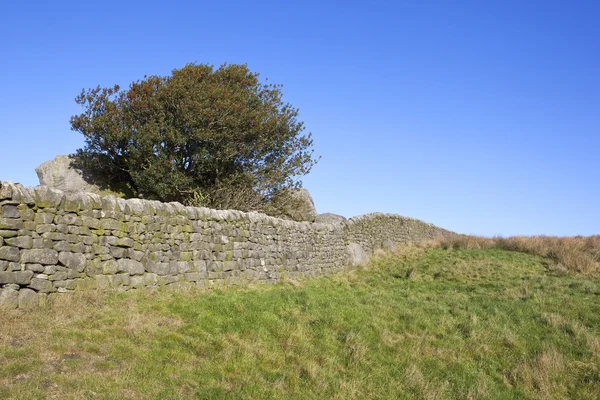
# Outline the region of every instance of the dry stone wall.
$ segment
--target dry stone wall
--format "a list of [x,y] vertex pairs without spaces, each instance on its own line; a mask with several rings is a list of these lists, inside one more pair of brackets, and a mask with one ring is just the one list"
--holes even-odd
[[376,248],[391,248],[397,243],[431,238],[451,233],[445,230],[417,220],[388,214],[374,213],[331,224],[287,221],[252,212],[186,207],[180,204],[134,199],[127,200],[87,193],[68,194],[43,186],[32,188],[0,181],[0,308],[35,307],[50,294],[78,290],[127,290],[135,288],[167,286],[177,288],[211,285],[238,285],[253,281],[276,282],[284,276],[292,278],[317,276],[337,272],[349,266],[363,264]]

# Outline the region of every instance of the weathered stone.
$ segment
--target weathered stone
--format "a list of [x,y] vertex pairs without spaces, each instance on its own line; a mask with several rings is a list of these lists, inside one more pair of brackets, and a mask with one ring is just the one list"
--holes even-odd
[[9,262],[8,265],[9,266],[8,270],[15,272],[16,271],[24,271],[25,269],[25,265],[23,264],[18,263],[14,262]]
[[83,226],[94,229],[99,229],[100,227],[100,221],[99,219],[86,216],[82,216],[81,218],[82,220]]
[[382,249],[393,252],[396,251],[397,246],[392,240],[388,239],[387,239],[382,242]]
[[356,243],[349,243],[346,250],[347,252],[347,261],[346,259],[347,264],[354,267],[367,265],[369,263],[370,259],[368,255],[364,250],[360,244]]
[[51,239],[35,238],[37,239],[33,239],[33,248],[39,249],[43,248],[48,249],[52,249],[54,245],[54,243]]
[[35,169],[41,184],[50,187],[58,189],[65,192],[76,193],[81,192],[100,193],[100,188],[85,179],[82,170],[73,165],[74,159],[72,155],[60,155],[51,160],[47,161],[43,163]]
[[52,265],[48,266],[45,266],[43,273],[49,275],[55,274],[58,270],[59,267],[56,265]]
[[4,241],[8,244],[8,245],[26,249],[31,249],[33,245],[33,241],[32,237],[28,236],[18,236],[20,237],[9,238]]
[[60,280],[65,280],[69,278],[68,273],[69,272],[62,270],[58,270],[60,271],[57,271],[53,274],[49,276],[49,280],[53,281]]
[[24,227],[23,221],[19,219],[9,218],[0,218],[0,230],[16,230],[23,229]]
[[28,285],[31,281],[33,275],[33,271],[17,271],[11,272],[5,271],[0,273],[0,284],[9,284]]
[[187,272],[190,270],[190,266],[189,262],[176,261],[172,261],[170,264],[170,269],[172,274],[179,274]]
[[44,238],[47,239],[49,239],[55,241],[62,241],[66,240],[66,236],[64,233],[56,232],[45,232],[40,235]]
[[25,205],[22,204],[18,206],[18,209],[20,214],[20,218],[25,221],[34,221],[35,213],[32,209],[29,208]]
[[38,186],[34,188],[35,196],[35,203],[37,207],[42,208],[51,208],[56,209],[60,204],[64,196],[64,192],[45,186]]
[[[9,261],[18,262],[20,257],[20,251],[17,247],[7,246],[2,246],[4,247],[0,247],[0,260],[5,260]],[[8,240],[10,239],[5,239]]]
[[31,271],[40,273],[44,271],[45,269],[45,267],[43,265],[39,264],[27,264],[25,265],[26,269]]
[[56,216],[54,222],[57,224],[63,224],[70,225],[79,226],[83,225],[82,219],[76,215],[71,214],[67,214],[63,216]]
[[116,247],[110,247],[110,254],[115,258],[125,258],[127,257],[129,253],[128,249],[124,248]]
[[145,274],[144,275],[144,283],[146,286],[150,286],[157,285],[158,283],[158,275],[154,273],[147,273]]
[[19,218],[22,216],[21,215],[16,205],[3,205],[2,208],[1,216],[4,218]]
[[120,238],[116,241],[115,245],[119,247],[125,247],[130,248],[128,247],[133,247],[134,243],[134,241],[130,238],[126,237],[124,238]]
[[100,219],[100,228],[106,230],[119,230],[123,227],[122,223],[114,219],[108,218],[104,219]]
[[85,256],[82,254],[66,252],[61,252],[58,259],[60,264],[77,271],[81,272],[85,269],[86,260]]
[[145,277],[143,276],[131,276],[131,278],[130,285],[134,288],[139,288],[144,287],[144,281]]
[[21,251],[21,263],[37,263],[45,265],[54,265],[58,263],[58,254],[55,250],[47,249],[29,249]]
[[59,290],[62,288],[63,289],[71,290],[75,290],[77,286],[77,282],[75,280],[71,279],[69,280],[53,281],[52,283],[54,287],[55,288]]
[[185,273],[184,275],[186,280],[192,282],[196,282],[201,280],[204,279],[204,274],[197,272],[193,272],[189,273]]
[[70,248],[71,244],[66,241],[60,241],[56,242],[53,242],[54,244],[52,248],[57,251],[60,252],[70,251]]
[[114,260],[109,260],[102,262],[102,273],[108,275],[116,274],[118,270],[117,262]]
[[51,282],[47,279],[37,278],[31,278],[31,282],[29,285],[29,287],[41,293],[49,293],[54,291],[54,289]]
[[0,200],[12,199],[13,195],[13,190],[16,190],[15,186],[12,182],[6,181],[4,182],[0,182]]
[[39,212],[35,214],[34,221],[37,224],[52,224],[54,220],[55,216],[54,214],[45,212]]
[[18,305],[20,309],[30,309],[38,307],[39,303],[38,294],[34,291],[30,289],[24,288],[19,291],[18,298]]
[[324,213],[322,214],[318,214],[316,217],[314,222],[317,223],[334,224],[338,224],[343,222],[347,220],[346,218],[340,215],[335,214],[331,213]]
[[145,272],[143,264],[141,262],[129,259],[122,258],[117,261],[118,270],[120,271],[129,273],[131,275],[140,275]]
[[165,262],[157,262],[151,261],[153,262],[148,262],[148,271],[162,276],[168,274],[170,270],[170,266],[169,263]]
[[95,284],[97,289],[104,290],[110,288],[111,284],[111,276],[109,275],[95,275]]
[[295,221],[305,221],[312,222],[316,219],[317,214],[312,197],[307,189],[301,188],[296,189],[291,189],[286,191],[279,197],[275,199],[275,204],[283,213],[285,215]]
[[0,230],[0,237],[7,238],[14,237],[18,235],[17,231],[11,230]]
[[18,306],[18,291],[11,288],[0,289],[0,309],[16,309]]

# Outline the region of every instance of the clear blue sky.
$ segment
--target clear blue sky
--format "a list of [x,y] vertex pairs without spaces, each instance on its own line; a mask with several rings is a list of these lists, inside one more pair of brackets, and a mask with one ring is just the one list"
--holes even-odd
[[244,63],[274,83],[283,83],[284,99],[300,109],[300,118],[314,137],[315,151],[323,159],[303,181],[314,197],[317,210],[350,216],[379,211],[414,217],[460,232],[487,235],[545,234],[552,235],[600,234],[600,3],[596,1],[320,1],[136,2],[123,0],[95,2],[5,1],[0,3],[0,178],[33,186],[39,184],[33,168],[58,154],[72,153],[84,144],[81,134],[70,131],[69,116],[82,112],[73,99],[84,88],[119,84],[123,87],[145,75],[166,75],[188,63]]

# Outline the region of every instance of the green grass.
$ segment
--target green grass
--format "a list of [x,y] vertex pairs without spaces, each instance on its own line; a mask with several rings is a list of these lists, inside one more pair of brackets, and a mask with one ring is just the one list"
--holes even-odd
[[32,312],[0,312],[0,399],[54,398],[137,399],[215,398],[289,399],[440,398],[473,399],[558,398],[596,399],[600,391],[600,279],[573,274],[557,274],[547,260],[526,254],[499,250],[452,250],[405,248],[402,254],[378,259],[365,269],[317,279],[249,289],[228,289],[190,293],[142,292],[103,295],[58,296],[54,305]]

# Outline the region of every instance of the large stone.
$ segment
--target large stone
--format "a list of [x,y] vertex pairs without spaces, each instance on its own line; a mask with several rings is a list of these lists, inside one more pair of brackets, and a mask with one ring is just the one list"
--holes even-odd
[[15,205],[3,205],[2,208],[1,216],[4,218],[19,218],[21,217],[20,213],[18,209]]
[[368,264],[370,260],[369,256],[364,250],[360,244],[356,243],[349,243],[347,247],[347,264],[353,266],[353,267],[364,266]]
[[37,277],[31,278],[31,282],[29,286],[33,289],[34,289],[41,293],[48,293],[53,291],[53,287],[52,282],[46,279],[41,278]]
[[86,258],[84,254],[67,252],[60,252],[58,258],[59,263],[67,267],[75,270],[81,272],[84,270],[86,262]]
[[5,260],[9,261],[18,262],[20,257],[20,253],[19,248],[10,246],[3,246],[5,247],[0,247],[0,260]]
[[16,309],[18,306],[18,291],[11,288],[0,289],[0,309]]
[[42,185],[34,188],[35,203],[37,207],[44,208],[57,208],[62,201],[64,197],[64,193],[62,191],[46,186]]
[[9,218],[0,218],[0,229],[5,230],[19,230],[24,228],[24,224],[22,223],[24,222],[19,219]]
[[140,275],[145,272],[144,267],[142,263],[134,260],[121,258],[117,262],[118,270],[122,272],[126,272],[132,275]]
[[324,213],[322,214],[317,215],[314,222],[316,223],[337,224],[341,223],[347,219],[343,216],[331,213]]
[[275,204],[284,215],[295,221],[303,221],[314,222],[317,214],[312,197],[307,189],[303,188],[294,188],[286,191],[275,199]]
[[29,309],[38,307],[39,301],[37,293],[33,290],[24,288],[19,291],[18,298],[18,304],[19,308],[24,309]]
[[7,271],[3,272],[0,272],[0,284],[9,284],[28,285],[31,281],[32,276],[35,272],[27,270],[29,271],[17,271],[11,272]]
[[47,265],[53,265],[57,264],[59,259],[58,252],[54,250],[48,249],[31,249],[27,250],[21,250],[21,263],[29,263]]
[[32,237],[28,236],[18,236],[20,237],[9,238],[5,240],[8,245],[26,249],[31,249],[33,245],[33,241]]
[[69,193],[77,193],[81,192],[100,193],[100,188],[92,184],[84,179],[82,171],[72,165],[73,155],[60,155],[51,160],[47,161],[38,166],[35,170],[38,176],[41,185],[47,186],[53,188]]

